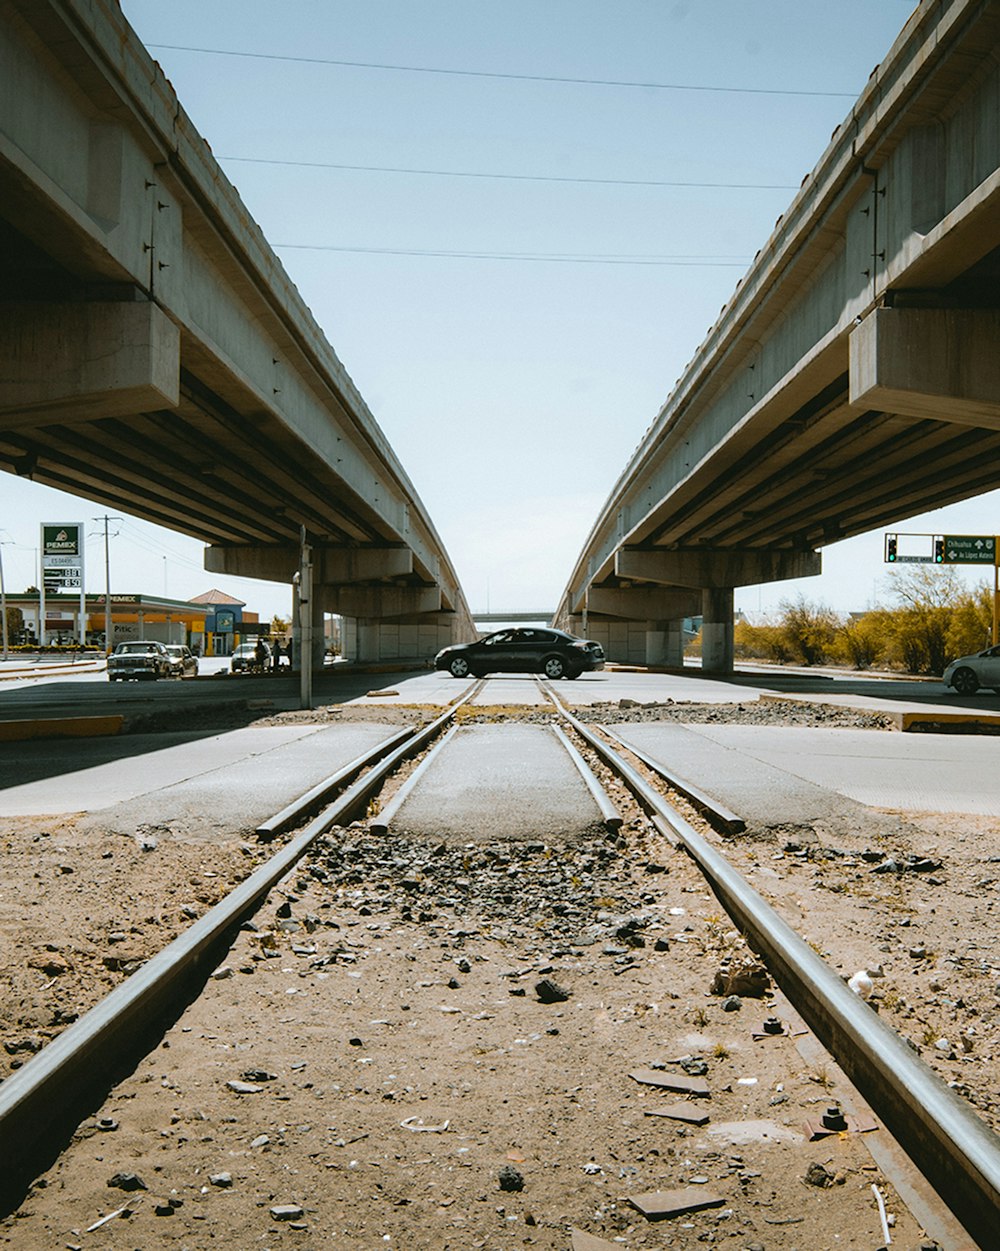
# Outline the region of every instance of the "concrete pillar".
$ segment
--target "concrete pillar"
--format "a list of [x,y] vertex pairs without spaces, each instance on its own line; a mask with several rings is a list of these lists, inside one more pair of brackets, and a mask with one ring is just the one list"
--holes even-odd
[[376,618],[357,618],[356,623],[356,650],[354,659],[359,663],[368,662],[376,662],[381,660],[381,640],[380,621]]
[[[309,603],[311,614],[312,636],[312,660],[314,672],[319,672],[323,669],[325,651],[324,632],[324,608],[321,596],[313,594]],[[292,640],[292,668],[301,669],[301,632],[299,624],[299,612],[298,593],[296,588],[293,609]]]
[[734,649],[734,620],[733,616],[734,594],[732,586],[702,590],[702,672],[717,674],[729,674],[733,673]]
[[683,619],[669,621],[653,622],[649,623],[646,633],[646,664],[652,666],[662,666],[674,668],[683,668],[684,637],[683,630]]

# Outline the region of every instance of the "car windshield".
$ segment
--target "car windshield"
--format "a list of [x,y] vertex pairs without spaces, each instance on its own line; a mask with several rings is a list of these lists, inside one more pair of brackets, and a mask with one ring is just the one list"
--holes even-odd
[[127,643],[125,644],[120,644],[116,650],[116,654],[143,654],[151,650],[155,650],[154,645],[145,643]]

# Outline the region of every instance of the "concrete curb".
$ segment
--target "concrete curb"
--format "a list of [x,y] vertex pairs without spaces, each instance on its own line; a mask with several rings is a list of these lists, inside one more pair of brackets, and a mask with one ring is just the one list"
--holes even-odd
[[123,715],[106,715],[63,718],[17,720],[0,722],[0,743],[45,738],[68,738],[112,736],[121,733],[125,720]]

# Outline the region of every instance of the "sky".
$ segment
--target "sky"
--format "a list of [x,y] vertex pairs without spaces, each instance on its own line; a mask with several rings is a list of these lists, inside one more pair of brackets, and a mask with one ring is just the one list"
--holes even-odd
[[[912,0],[545,0],[170,0],[122,0],[122,8],[262,229],[387,436],[442,538],[474,612],[554,610],[587,535],[619,474],[751,261],[912,11]],[[190,597],[217,585],[265,616],[290,612],[290,588],[204,572],[200,543],[125,516],[108,524],[112,589]],[[0,545],[8,590],[37,582],[38,523],[81,520],[88,525],[87,590],[104,591],[104,526],[100,507],[18,479],[4,477]],[[823,577],[736,590],[736,606],[756,617],[799,595],[842,611],[858,611],[890,596],[881,531],[824,549]],[[886,527],[904,532],[994,534],[1000,493]]]

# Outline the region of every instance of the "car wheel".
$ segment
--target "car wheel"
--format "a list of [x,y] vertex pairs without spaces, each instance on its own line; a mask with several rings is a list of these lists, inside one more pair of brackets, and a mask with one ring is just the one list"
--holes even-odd
[[952,679],[952,686],[959,694],[968,695],[974,694],[979,689],[979,681],[974,671],[968,667],[962,667],[956,671]]
[[554,680],[564,677],[567,672],[567,666],[560,656],[550,656],[543,662],[542,671],[547,678]]
[[575,680],[580,676],[581,670],[577,669],[570,669],[565,672],[565,677],[570,680]]
[[457,678],[465,678],[469,676],[471,671],[468,660],[463,656],[456,656],[449,662],[449,671],[451,675]]

